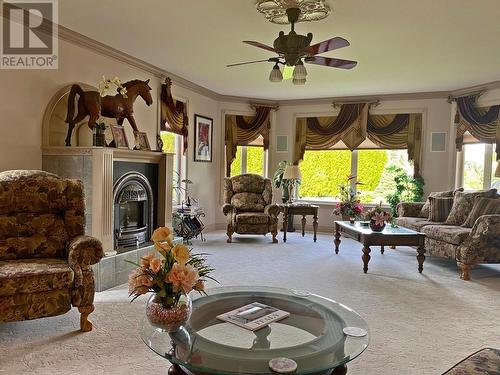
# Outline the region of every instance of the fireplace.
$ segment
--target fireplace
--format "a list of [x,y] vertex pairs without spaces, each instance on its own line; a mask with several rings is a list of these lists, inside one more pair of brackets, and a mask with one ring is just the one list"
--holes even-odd
[[138,172],[129,172],[122,175],[115,183],[113,189],[114,213],[114,248],[117,249],[131,247],[138,247],[147,242],[152,235],[153,221],[154,198],[152,189],[147,177]]

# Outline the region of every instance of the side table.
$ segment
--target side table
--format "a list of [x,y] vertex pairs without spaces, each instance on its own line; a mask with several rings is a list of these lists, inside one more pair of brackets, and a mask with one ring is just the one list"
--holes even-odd
[[287,238],[288,218],[289,216],[298,215],[302,215],[302,238],[305,234],[306,216],[309,215],[313,215],[313,228],[314,234],[313,239],[315,243],[317,240],[318,216],[319,206],[306,203],[293,203],[291,204],[278,204],[283,214],[283,241],[286,242]]

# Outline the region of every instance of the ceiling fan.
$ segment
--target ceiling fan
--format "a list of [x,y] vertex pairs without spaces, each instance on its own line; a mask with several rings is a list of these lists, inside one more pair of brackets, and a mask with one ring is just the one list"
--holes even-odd
[[240,63],[230,64],[226,67],[231,67],[262,62],[275,62],[269,77],[270,82],[282,82],[283,76],[279,64],[294,67],[293,74],[293,83],[298,85],[305,84],[307,73],[304,63],[314,64],[343,69],[351,69],[358,65],[356,61],[347,60],[317,56],[319,54],[349,46],[350,44],[346,39],[339,37],[335,37],[317,44],[310,45],[314,34],[300,35],[295,32],[295,24],[299,19],[301,12],[300,8],[287,8],[286,12],[288,19],[291,24],[291,30],[287,35],[281,30],[278,37],[274,42],[272,47],[262,43],[254,41],[243,41],[244,43],[272,52],[277,53],[279,57],[274,57],[266,59]]

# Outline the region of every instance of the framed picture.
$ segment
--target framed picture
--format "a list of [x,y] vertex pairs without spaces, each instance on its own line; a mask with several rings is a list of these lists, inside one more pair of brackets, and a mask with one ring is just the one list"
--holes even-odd
[[135,149],[138,150],[149,151],[151,150],[147,135],[145,132],[134,132],[135,142]]
[[130,147],[129,146],[125,131],[123,127],[124,126],[112,125],[110,126],[113,137],[113,146],[116,148],[124,148],[128,149]]
[[213,119],[199,115],[195,115],[195,125],[194,162],[212,162],[212,150],[213,146],[212,142],[213,136]]

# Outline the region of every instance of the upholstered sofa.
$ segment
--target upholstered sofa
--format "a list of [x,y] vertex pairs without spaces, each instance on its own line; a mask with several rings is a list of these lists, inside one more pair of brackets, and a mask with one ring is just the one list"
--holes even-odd
[[278,206],[272,203],[272,189],[271,180],[255,174],[244,174],[224,179],[224,204],[222,208],[224,214],[227,218],[227,242],[232,242],[233,233],[244,234],[266,234],[270,232],[272,236],[273,243],[277,243],[277,233],[278,217],[280,210]]
[[[457,262],[460,272],[460,277],[465,280],[470,280],[470,270],[474,265],[482,263],[500,263],[500,214],[480,215],[470,227],[463,225],[450,225],[447,220],[438,222],[429,220],[423,203],[409,203],[403,202],[397,206],[398,216],[395,220],[395,224],[426,234],[425,245],[426,254],[451,259]],[[468,207],[472,207],[475,193],[457,191],[442,192],[448,193],[448,197],[465,196],[471,193]],[[500,199],[495,189],[482,192],[483,196],[493,199]],[[459,212],[464,218],[471,212]]]
[[94,309],[94,280],[91,265],[97,263],[104,255],[101,243],[96,239],[84,235],[84,202],[83,187],[80,181],[61,178],[55,175],[40,171],[7,171],[0,173],[0,323],[4,322],[26,320],[63,314],[70,310],[72,306],[78,307],[81,314],[80,327],[81,331],[91,331],[92,325],[88,320],[88,316]]

